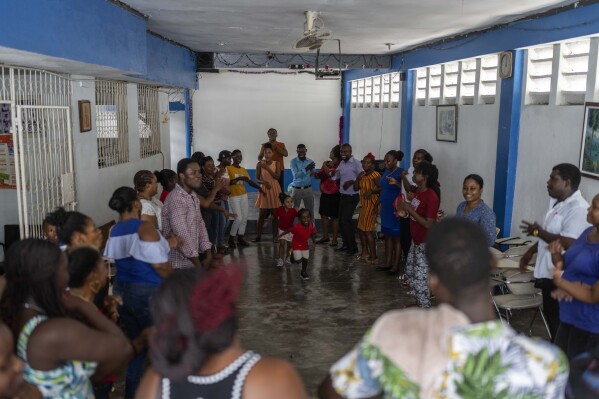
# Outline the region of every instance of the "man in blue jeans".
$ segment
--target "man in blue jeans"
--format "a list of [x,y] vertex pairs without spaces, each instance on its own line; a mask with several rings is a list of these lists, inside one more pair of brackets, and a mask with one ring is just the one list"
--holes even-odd
[[343,241],[343,246],[335,250],[337,251],[344,252],[349,255],[355,255],[358,251],[355,235],[355,227],[353,221],[353,214],[359,202],[359,192],[354,189],[354,183],[356,178],[363,170],[361,162],[352,156],[352,149],[351,145],[346,143],[341,146],[341,160],[332,179],[340,181],[339,223],[339,225]]

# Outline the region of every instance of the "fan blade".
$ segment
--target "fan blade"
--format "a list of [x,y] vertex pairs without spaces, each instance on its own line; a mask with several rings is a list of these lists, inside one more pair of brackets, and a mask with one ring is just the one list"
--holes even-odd
[[295,48],[303,48],[310,47],[319,41],[314,35],[310,35],[305,37],[301,39],[295,44]]

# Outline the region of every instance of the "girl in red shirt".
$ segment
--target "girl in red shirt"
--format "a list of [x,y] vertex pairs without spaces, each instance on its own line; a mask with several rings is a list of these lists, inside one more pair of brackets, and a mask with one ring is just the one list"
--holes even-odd
[[293,223],[298,214],[297,210],[293,206],[293,200],[287,193],[280,193],[279,198],[282,204],[274,213],[273,218],[279,222],[278,226],[279,240],[279,258],[277,262],[277,267],[281,267],[285,264],[291,264],[289,255],[291,251],[290,247],[293,237],[292,233],[289,233],[282,235],[286,230],[291,230],[293,226]]
[[298,218],[300,222],[298,223],[289,230],[283,231],[279,236],[279,238],[288,233],[293,233],[292,245],[294,260],[297,262],[301,261],[302,267],[300,275],[303,280],[308,280],[309,276],[306,271],[309,257],[309,248],[308,239],[311,238],[314,245],[316,244],[315,236],[316,234],[316,230],[314,226],[311,222],[310,212],[305,208],[298,211]]
[[436,166],[424,160],[414,168],[413,180],[417,187],[414,198],[409,202],[398,202],[398,211],[407,212],[410,218],[410,229],[412,240],[406,263],[406,275],[420,308],[431,308],[430,295],[427,282],[428,276],[428,263],[425,255],[426,241],[428,231],[436,221],[439,208],[439,198],[437,181],[438,173]]

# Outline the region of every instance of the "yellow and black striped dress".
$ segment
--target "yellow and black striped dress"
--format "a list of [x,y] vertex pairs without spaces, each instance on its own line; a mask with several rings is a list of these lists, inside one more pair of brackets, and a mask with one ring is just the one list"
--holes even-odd
[[364,231],[374,231],[376,220],[380,212],[379,194],[373,194],[368,198],[364,197],[368,191],[376,188],[375,180],[381,176],[377,171],[372,171],[371,173],[362,177],[359,182],[359,186],[361,209],[358,221],[358,229]]

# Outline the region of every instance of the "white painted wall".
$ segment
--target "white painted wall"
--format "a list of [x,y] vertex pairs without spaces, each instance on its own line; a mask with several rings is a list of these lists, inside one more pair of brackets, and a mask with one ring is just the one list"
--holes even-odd
[[375,155],[378,159],[382,159],[389,150],[400,150],[400,138],[401,108],[352,108],[350,112],[350,143],[352,146],[353,154],[360,159],[370,152]]
[[79,122],[75,112],[73,112],[73,134],[76,192],[79,211],[93,218],[98,226],[105,224],[117,217],[116,213],[109,208],[107,204],[111,195],[116,188],[123,186],[133,186],[133,176],[140,169],[159,170],[170,165],[169,123],[162,118],[168,114],[168,97],[166,93],[159,93],[159,101],[161,113],[161,145],[164,158],[159,154],[144,159],[140,159],[137,113],[137,92],[135,84],[128,84],[127,100],[129,121],[129,163],[98,169],[97,145],[95,119],[95,84],[92,77],[78,76],[72,76],[72,109],[77,110],[77,100],[90,100],[92,107],[92,130],[84,133],[79,133]]
[[[579,163],[584,111],[584,106],[554,106],[550,105],[538,106],[531,105],[523,108],[521,116],[515,196],[512,220],[512,235],[521,234],[518,228],[521,220],[535,220],[541,223],[549,205],[549,197],[547,193],[546,186],[552,167],[560,163],[572,163],[578,167]],[[585,199],[590,202],[595,194],[599,193],[599,180],[583,177],[580,188]]]
[[176,167],[179,160],[186,157],[186,152],[185,148],[186,142],[185,113],[184,111],[175,111],[169,113],[170,121],[170,158],[171,160],[169,168],[176,172]]
[[458,107],[458,130],[456,143],[436,141],[436,106],[413,106],[412,142],[412,153],[418,149],[423,148],[432,154],[435,164],[439,170],[439,181],[441,185],[441,208],[449,215],[454,215],[458,204],[463,201],[462,190],[463,179],[469,174],[475,173],[480,175],[484,181],[483,200],[492,208],[494,191],[499,108],[498,104],[490,105],[463,105]]
[[339,142],[339,118],[342,114],[340,103],[341,87],[340,80],[329,81],[315,80],[313,75],[305,74],[292,75],[264,74],[253,75],[230,72],[222,72],[218,74],[200,74],[199,79],[199,87],[193,97],[194,151],[201,151],[216,158],[222,149],[232,150],[237,148],[242,151],[244,158],[243,165],[249,169],[254,169],[261,144],[268,140],[266,132],[271,127],[278,129],[279,140],[285,143],[290,155],[285,160],[286,167],[289,167],[289,161],[296,156],[296,145],[303,142],[308,148],[308,156],[314,160],[317,165],[327,159],[331,148]]

